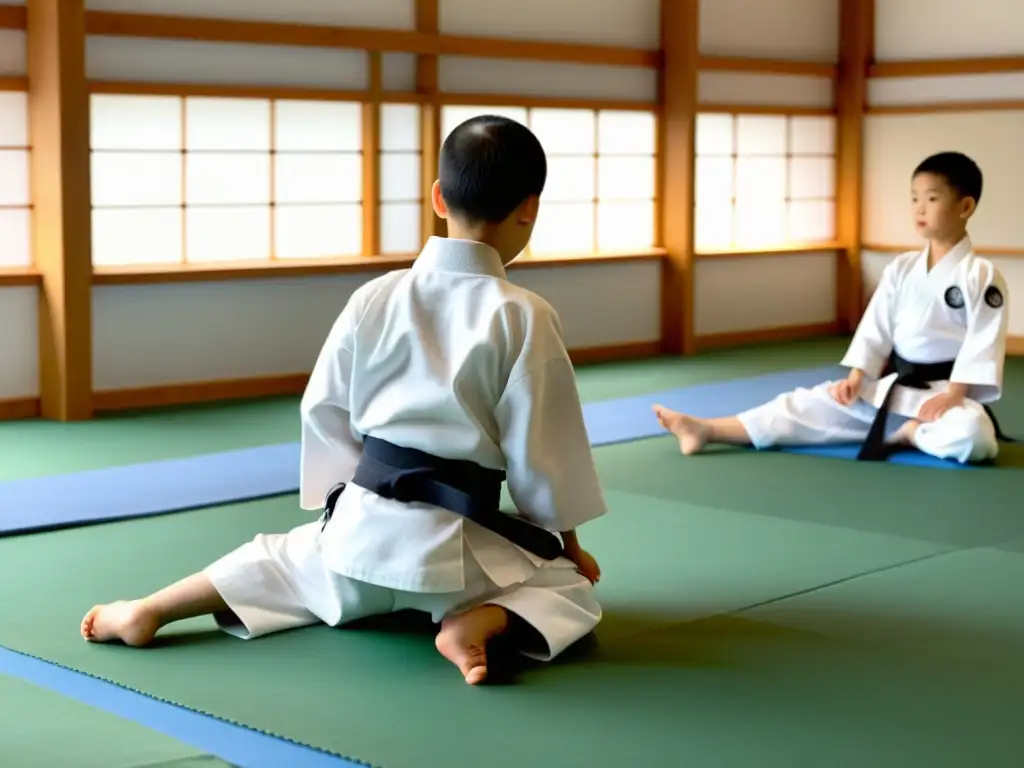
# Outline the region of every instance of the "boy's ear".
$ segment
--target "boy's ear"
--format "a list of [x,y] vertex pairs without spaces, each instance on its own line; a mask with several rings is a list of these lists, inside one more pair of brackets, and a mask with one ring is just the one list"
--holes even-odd
[[960,202],[961,212],[961,218],[965,220],[969,219],[975,212],[977,206],[977,202],[974,197],[967,196],[962,198]]
[[448,209],[442,195],[439,180],[435,180],[432,185],[431,190],[431,200],[434,211],[439,218],[444,219],[448,219]]
[[532,224],[536,221],[539,210],[539,196],[530,196],[517,208],[516,217],[517,222],[521,225],[527,225]]

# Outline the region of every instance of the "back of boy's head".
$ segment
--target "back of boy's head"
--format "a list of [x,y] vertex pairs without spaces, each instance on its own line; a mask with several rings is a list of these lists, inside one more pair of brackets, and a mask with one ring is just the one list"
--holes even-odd
[[983,183],[983,175],[978,165],[969,157],[963,153],[948,151],[932,155],[920,163],[914,172],[913,178],[923,174],[933,175],[942,178],[960,198],[972,198],[975,202],[975,206],[980,201]]
[[547,166],[545,153],[538,139],[526,126],[508,118],[491,115],[482,115],[465,121],[453,130],[444,142],[439,156],[439,182],[441,194],[449,211],[469,222],[497,224],[504,221],[528,198],[541,195],[546,182]]

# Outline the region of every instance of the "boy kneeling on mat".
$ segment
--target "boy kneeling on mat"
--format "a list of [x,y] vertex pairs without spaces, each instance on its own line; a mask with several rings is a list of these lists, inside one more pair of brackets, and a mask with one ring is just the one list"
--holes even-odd
[[[961,153],[943,152],[924,159],[912,175],[912,210],[917,231],[929,241],[923,250],[897,256],[885,269],[841,365],[852,369],[846,380],[823,383],[811,389],[800,388],[731,418],[699,419],[658,406],[654,408],[661,425],[678,437],[682,454],[694,454],[710,443],[750,445],[758,449],[781,445],[809,445],[829,443],[861,443],[859,460],[883,460],[900,447],[915,447],[925,453],[963,463],[991,460],[997,456],[999,440],[1006,440],[987,405],[1001,396],[1008,319],[1006,282],[991,262],[974,254],[966,227],[982,195],[982,174],[976,163]],[[886,418],[890,410],[908,419],[888,441],[885,434]]]
[[[448,221],[448,239],[431,237],[413,267],[375,278],[354,293],[334,325],[312,373],[301,406],[300,503],[304,509],[325,509],[323,518],[283,534],[260,535],[202,571],[141,600],[93,607],[81,622],[81,633],[89,641],[147,645],[164,624],[210,614],[222,630],[244,639],[317,623],[337,626],[371,616],[412,609],[430,614],[441,626],[435,646],[473,685],[486,679],[488,640],[504,634],[523,655],[549,661],[594,629],[603,615],[592,590],[601,573],[596,562],[579,544],[574,528],[606,513],[559,318],[547,301],[507,281],[505,266],[521,253],[531,237],[547,172],[546,154],[528,128],[507,119],[484,115],[461,124],[444,142],[432,197],[435,212]],[[505,479],[519,515],[498,511]]]

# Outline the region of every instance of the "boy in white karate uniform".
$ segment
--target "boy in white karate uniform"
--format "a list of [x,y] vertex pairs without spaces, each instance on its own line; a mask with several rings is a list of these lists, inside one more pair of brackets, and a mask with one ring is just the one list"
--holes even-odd
[[[579,544],[574,528],[607,512],[584,424],[575,378],[554,309],[540,297],[507,281],[505,266],[524,250],[533,230],[547,171],[545,152],[528,128],[505,118],[486,116],[464,122],[444,142],[432,195],[433,209],[448,222],[448,238],[431,238],[411,269],[395,271],[367,283],[353,294],[331,331],[313,371],[301,404],[301,506],[325,511],[323,518],[283,534],[261,535],[196,574],[143,599],[93,607],[80,627],[86,640],[145,646],[166,623],[211,614],[223,630],[245,639],[316,623],[338,626],[370,616],[411,609],[429,613],[441,627],[435,646],[473,685],[486,679],[488,640],[503,634],[533,659],[550,660],[597,627],[602,612],[592,593],[600,568]],[[501,482],[506,479],[518,516],[499,512]]]
[[[982,172],[971,159],[957,152],[943,152],[925,159],[912,175],[912,210],[917,231],[929,242],[923,250],[897,256],[886,268],[841,364],[851,369],[848,378],[786,393],[763,405],[731,417],[701,420],[655,405],[660,423],[678,437],[682,453],[689,456],[710,443],[749,445],[761,449],[777,445],[806,445],[828,443],[861,443],[860,460],[881,460],[901,446],[912,446],[937,457],[965,463],[995,459],[1002,436],[986,406],[1001,396],[1008,319],[1007,288],[1003,277],[991,262],[973,253],[966,226],[982,195]],[[890,439],[885,439],[885,417],[889,411],[908,418]]]

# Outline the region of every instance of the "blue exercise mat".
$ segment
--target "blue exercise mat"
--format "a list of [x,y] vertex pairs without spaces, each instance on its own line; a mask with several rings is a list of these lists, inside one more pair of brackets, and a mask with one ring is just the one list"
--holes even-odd
[[[163,514],[294,493],[298,490],[299,443],[285,443],[197,456],[0,483],[0,536]],[[595,447],[661,436],[665,434],[650,408],[656,403],[700,417],[726,416],[759,404],[795,387],[808,387],[845,375],[842,368],[834,366],[769,374],[584,405],[584,413],[591,442]],[[856,458],[856,445],[801,446],[778,449],[785,452],[848,459]],[[890,463],[958,469],[964,465],[937,459],[914,450],[892,455]]]

